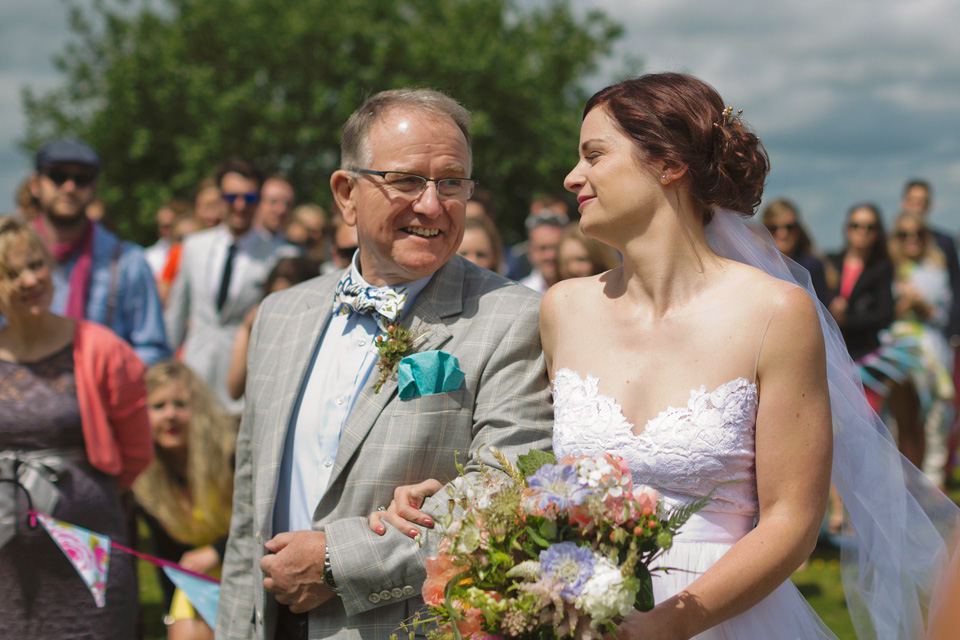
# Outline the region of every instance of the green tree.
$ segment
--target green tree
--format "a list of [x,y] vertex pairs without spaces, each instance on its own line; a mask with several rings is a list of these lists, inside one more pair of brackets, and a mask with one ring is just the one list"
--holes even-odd
[[100,190],[121,234],[148,241],[153,211],[170,196],[191,197],[194,186],[228,155],[239,155],[257,160],[266,170],[283,170],[292,177],[300,199],[329,203],[329,176],[339,163],[339,127],[366,96],[381,90],[403,86],[431,86],[458,98],[474,115],[475,177],[495,194],[505,227],[517,229],[533,193],[559,191],[561,179],[574,161],[581,109],[586,97],[580,83],[609,51],[622,28],[599,12],[576,17],[566,0],[553,0],[531,7],[504,0],[141,0],[135,7],[127,0],[96,0],[88,11],[69,0],[73,39],[53,61],[66,80],[61,87],[40,95],[24,89],[22,98],[29,125],[22,146],[31,151],[51,135],[74,134],[94,144],[104,159]]

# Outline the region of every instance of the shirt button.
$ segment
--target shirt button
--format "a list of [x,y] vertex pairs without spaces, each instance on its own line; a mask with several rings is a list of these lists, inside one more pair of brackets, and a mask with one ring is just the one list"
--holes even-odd
[[391,594],[393,598],[401,598],[403,594],[402,590],[399,588],[394,588],[391,590]]
[[380,600],[388,600],[392,597],[391,592],[387,590],[384,590],[379,593]]
[[412,586],[408,585],[403,587],[402,591],[402,595],[406,596],[410,596],[414,593],[414,589]]
[[380,596],[376,593],[373,593],[368,596],[368,599],[371,603],[376,604],[380,602],[381,600]]
[[330,467],[334,464],[332,459],[328,457],[329,458],[324,459],[323,463],[325,467]]
[[337,406],[341,406],[345,403],[345,399],[343,395],[337,397],[335,402]]
[[360,337],[357,342],[358,344],[358,346],[363,347],[367,342],[366,338]]

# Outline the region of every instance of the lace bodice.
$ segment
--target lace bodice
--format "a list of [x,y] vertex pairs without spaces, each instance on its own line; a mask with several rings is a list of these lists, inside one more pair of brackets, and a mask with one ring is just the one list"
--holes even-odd
[[635,484],[646,484],[659,490],[669,507],[713,493],[711,501],[703,510],[752,516],[758,513],[755,466],[755,428],[758,399],[756,385],[743,378],[734,379],[709,393],[704,386],[691,391],[687,407],[666,409],[649,421],[640,435],[635,435],[615,400],[598,392],[598,379],[588,375],[584,380],[574,371],[564,368],[556,372],[553,385],[555,419],[552,445],[558,458],[568,455],[593,455],[604,452],[620,456],[628,462]]

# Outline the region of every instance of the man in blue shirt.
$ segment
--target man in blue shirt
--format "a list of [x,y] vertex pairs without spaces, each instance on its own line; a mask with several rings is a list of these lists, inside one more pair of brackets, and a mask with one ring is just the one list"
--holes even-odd
[[33,224],[54,255],[58,266],[53,275],[55,289],[52,311],[70,317],[87,319],[107,326],[132,346],[147,366],[170,354],[163,322],[161,305],[152,274],[140,247],[121,240],[98,224],[90,221],[85,214],[86,207],[95,199],[100,158],[88,145],[76,140],[60,139],[46,143],[36,154],[36,169],[30,178],[30,189],[41,211]]

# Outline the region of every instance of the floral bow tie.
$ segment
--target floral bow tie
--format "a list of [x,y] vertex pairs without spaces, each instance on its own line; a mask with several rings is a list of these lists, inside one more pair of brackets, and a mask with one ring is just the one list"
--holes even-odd
[[363,314],[372,313],[378,325],[382,331],[386,332],[388,326],[398,320],[402,312],[407,296],[406,289],[395,290],[388,287],[379,287],[365,286],[353,281],[352,273],[348,270],[342,277],[337,286],[334,299],[334,314],[344,315],[354,312]]

